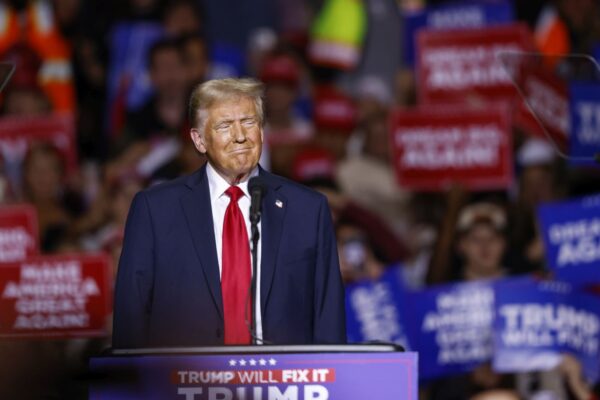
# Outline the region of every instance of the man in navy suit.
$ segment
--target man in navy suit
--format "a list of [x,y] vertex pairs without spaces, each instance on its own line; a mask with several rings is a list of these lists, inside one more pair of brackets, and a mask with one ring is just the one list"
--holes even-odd
[[[191,137],[196,149],[207,156],[208,162],[192,175],[146,189],[135,196],[130,209],[115,290],[113,348],[249,344],[253,335],[257,343],[288,344],[343,343],[345,339],[344,292],[340,275],[336,243],[329,208],[325,197],[305,187],[264,171],[258,166],[263,140],[262,84],[250,79],[222,79],[205,82],[196,88],[190,99]],[[258,226],[260,234],[257,268],[256,331],[249,334],[249,309],[247,297],[251,271],[248,179],[259,174],[268,188],[261,202],[262,215]]]

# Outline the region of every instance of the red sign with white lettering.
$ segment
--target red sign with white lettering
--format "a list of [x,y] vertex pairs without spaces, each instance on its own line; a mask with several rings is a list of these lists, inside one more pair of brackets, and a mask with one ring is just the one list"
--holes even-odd
[[22,205],[0,206],[0,263],[18,261],[25,259],[27,257],[39,254],[38,227],[37,213],[34,207],[27,204]]
[[514,117],[514,124],[529,134],[552,140],[559,148],[566,150],[568,143],[568,138],[570,126],[568,82],[553,72],[548,65],[544,64],[541,57],[537,63],[535,58],[522,57],[521,65],[516,70],[515,78],[520,90],[522,98],[516,110]]
[[73,171],[77,166],[77,155],[75,139],[74,120],[72,116],[61,114],[54,114],[41,117],[6,117],[0,118],[0,153],[5,163],[13,169],[20,166],[30,147],[35,143],[50,143],[56,147],[63,157],[68,171]]
[[503,100],[516,98],[517,92],[506,69],[501,60],[502,54],[533,51],[533,39],[527,24],[517,23],[479,29],[443,30],[424,30],[419,32],[417,38],[417,58],[418,98],[420,103],[445,102],[465,102],[477,99]]
[[471,190],[491,190],[508,188],[512,181],[512,141],[508,108],[498,104],[491,104],[482,109],[464,106],[442,107],[431,107],[397,111],[392,117],[392,143],[394,154],[394,165],[400,185],[416,190],[433,191],[445,190],[453,183],[460,184]]
[[107,336],[107,320],[110,310],[110,258],[103,254],[73,254],[71,255],[41,256],[31,257],[21,262],[3,264],[0,268],[0,338],[61,338]]

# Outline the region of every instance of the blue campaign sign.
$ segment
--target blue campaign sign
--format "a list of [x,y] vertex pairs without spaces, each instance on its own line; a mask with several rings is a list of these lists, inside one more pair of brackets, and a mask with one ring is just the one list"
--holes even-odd
[[450,284],[419,291],[410,295],[409,340],[412,349],[419,353],[419,376],[425,380],[468,371],[491,358],[491,326],[493,318],[494,290],[492,281],[482,281],[480,282]]
[[600,367],[600,298],[575,291],[568,283],[557,281],[534,282],[504,290],[497,286],[496,297],[496,309],[494,325],[494,356],[493,365],[495,370],[501,372],[521,372],[552,369],[559,364],[565,352],[571,353],[580,361],[587,379],[591,382],[597,381]]
[[227,43],[216,42],[212,44],[210,57],[211,63],[208,73],[209,79],[217,79],[243,76],[245,73],[246,58],[242,49]]
[[428,7],[423,10],[406,13],[405,18],[404,43],[404,58],[407,65],[414,65],[415,57],[415,42],[417,31],[422,28],[437,29],[451,29],[478,28],[500,24],[509,23],[514,21],[514,12],[511,1],[503,0],[482,0],[478,1],[455,2],[433,7]]
[[151,46],[165,34],[160,24],[144,22],[136,23],[122,23],[117,25],[111,33],[110,46],[110,62],[107,79],[108,101],[109,107],[124,90],[126,109],[131,110],[141,107],[152,93],[152,89],[147,72],[148,62],[148,52]]
[[405,297],[405,290],[402,286],[399,266],[388,269],[378,281],[374,282],[366,281],[350,285],[346,289],[347,333],[349,343],[359,343],[375,341],[391,342],[402,346],[408,350],[408,344],[404,314],[403,310],[408,308]]
[[547,263],[558,279],[567,281],[576,284],[586,285],[600,282],[600,194],[564,202],[544,204],[538,208],[538,217],[541,225],[546,253]]
[[572,164],[583,164],[577,159],[586,158],[590,160],[582,163],[594,165],[593,158],[600,154],[600,84],[589,82],[578,82],[570,84],[570,119],[571,123],[569,141],[569,152]]
[[451,284],[416,292],[411,296],[410,343],[413,349],[419,353],[419,373],[421,378],[425,380],[469,371],[491,358],[491,326],[493,317],[494,291],[492,281]]

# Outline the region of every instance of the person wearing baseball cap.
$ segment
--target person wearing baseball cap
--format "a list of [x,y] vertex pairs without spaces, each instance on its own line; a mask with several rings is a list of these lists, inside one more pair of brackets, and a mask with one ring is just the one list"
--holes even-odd
[[330,151],[339,160],[343,159],[346,154],[346,145],[350,135],[356,126],[356,121],[357,113],[356,106],[350,97],[331,86],[317,88],[314,105],[313,118],[316,131],[316,135],[315,140],[318,145]]
[[284,53],[271,55],[264,61],[260,74],[260,78],[265,84],[265,95],[266,117],[265,132],[269,137],[269,132],[276,137],[270,138],[273,142],[290,141],[309,138],[312,134],[312,126],[307,120],[302,118],[295,113],[294,106],[298,98],[301,79],[301,72],[297,61],[290,55]]
[[[294,158],[300,146],[313,137],[313,126],[308,120],[295,111],[295,106],[300,96],[301,71],[297,61],[291,54],[283,53],[273,53],[264,60],[260,73],[260,78],[265,84],[265,146],[270,158],[269,162],[271,170],[282,175],[289,176],[290,160]],[[265,164],[262,159],[261,165]]]
[[506,271],[502,265],[502,261],[506,248],[506,240],[505,233],[507,226],[507,219],[505,211],[498,205],[486,202],[481,202],[466,206],[461,212],[458,219],[456,229],[458,236],[457,249],[462,261],[461,275],[463,280],[469,281],[498,278],[505,275]]

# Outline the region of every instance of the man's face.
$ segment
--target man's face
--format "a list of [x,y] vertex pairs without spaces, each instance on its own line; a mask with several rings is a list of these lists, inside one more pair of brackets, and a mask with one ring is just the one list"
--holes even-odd
[[206,122],[201,133],[201,126],[191,129],[191,136],[195,146],[200,152],[206,155],[210,163],[220,175],[233,184],[245,179],[258,163],[261,154],[263,135],[261,123],[257,114],[253,100],[246,97],[242,97],[225,100],[217,103],[208,109]]
[[31,157],[24,172],[24,178],[33,200],[51,200],[56,198],[57,194],[61,191],[62,171],[60,161],[57,155],[47,151],[36,151]]
[[186,67],[188,71],[188,79],[191,84],[197,84],[203,81],[204,77],[206,76],[206,72],[208,68],[208,60],[206,46],[203,40],[199,38],[195,38],[186,42],[184,49],[184,56]]
[[154,88],[159,96],[176,96],[180,95],[186,90],[187,84],[187,76],[182,57],[176,48],[167,48],[156,52],[153,57],[150,69],[150,75]]

